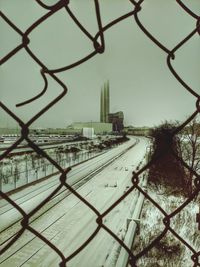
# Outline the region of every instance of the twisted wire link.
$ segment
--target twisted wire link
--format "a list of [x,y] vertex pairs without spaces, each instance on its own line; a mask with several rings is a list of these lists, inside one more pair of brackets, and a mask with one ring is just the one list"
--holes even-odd
[[[60,258],[60,266],[66,266],[66,264],[86,247],[102,228],[125,249],[129,256],[129,265],[136,266],[138,260],[147,253],[169,232],[185,246],[191,251],[192,255],[193,266],[200,266],[198,259],[200,251],[197,251],[170,226],[171,219],[183,210],[187,205],[193,201],[200,191],[200,177],[176,152],[171,149],[170,153],[190,172],[195,176],[195,189],[185,202],[172,212],[168,214],[147,192],[143,190],[139,184],[141,174],[148,170],[152,165],[156,163],[160,156],[166,152],[164,151],[152,159],[144,166],[136,172],[132,172],[132,186],[105,211],[101,213],[74,189],[67,183],[67,175],[71,168],[64,169],[42,149],[29,138],[29,128],[34,122],[62,99],[67,93],[68,89],[66,85],[56,74],[77,67],[98,54],[105,53],[106,45],[103,33],[131,16],[135,22],[143,33],[160,49],[166,54],[166,62],[167,66],[174,77],[182,86],[186,90],[195,97],[196,103],[196,108],[189,118],[179,126],[172,132],[172,136],[174,136],[187,126],[200,111],[200,96],[197,92],[198,90],[190,87],[187,83],[177,72],[172,63],[176,58],[176,53],[192,38],[197,34],[200,34],[200,17],[191,10],[180,0],[176,0],[178,6],[189,16],[196,21],[196,27],[182,40],[171,50],[164,45],[145,27],[140,18],[145,0],[127,0],[130,4],[130,11],[105,25],[102,24],[101,8],[100,1],[94,0],[94,4],[98,29],[94,37],[82,24],[74,14],[70,8],[70,0],[62,0],[58,1],[53,5],[44,4],[42,0],[35,0],[37,4],[48,12],[37,20],[23,33],[2,11],[0,14],[2,18],[22,39],[21,43],[8,53],[1,60],[1,64],[5,64],[9,59],[13,57],[21,50],[25,50],[30,57],[40,68],[40,74],[44,82],[44,87],[39,94],[16,105],[18,107],[28,104],[45,95],[49,85],[48,78],[49,76],[61,87],[61,93],[45,106],[27,122],[24,122],[2,102],[0,102],[0,107],[11,117],[17,122],[21,129],[21,137],[0,155],[0,160],[2,160],[19,145],[22,141],[26,140],[28,144],[37,154],[42,156],[48,160],[60,173],[59,179],[60,183],[45,199],[30,212],[26,212],[13,200],[6,194],[0,191],[0,196],[13,206],[22,216],[21,224],[21,228],[6,244],[1,250],[0,254],[2,254],[12,246],[26,230],[27,230],[37,237],[50,247]],[[49,202],[51,198],[57,194],[61,188],[66,188],[94,213],[97,225],[96,228],[87,240],[66,257],[55,245],[30,225],[30,220],[43,206]],[[43,23],[62,9],[68,14],[76,25],[81,31],[91,42],[94,50],[90,53],[72,64],[60,67],[56,69],[49,69],[34,52],[29,46],[31,42],[30,34]],[[125,199],[135,188],[160,211],[163,216],[163,220],[164,230],[140,252],[136,254],[113,232],[103,223],[103,218]]]

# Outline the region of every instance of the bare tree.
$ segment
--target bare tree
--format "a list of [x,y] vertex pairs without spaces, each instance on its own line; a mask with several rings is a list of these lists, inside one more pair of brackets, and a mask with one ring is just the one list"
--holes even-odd
[[[188,164],[190,168],[192,168],[195,172],[199,173],[200,167],[200,124],[197,118],[194,118],[184,129],[181,134],[180,139],[180,149],[183,160]],[[191,182],[193,179],[193,173],[189,171],[189,178]]]
[[153,183],[166,185],[164,186],[168,187],[173,188],[174,192],[181,193],[185,195],[189,194],[191,186],[189,186],[189,181],[186,173],[184,168],[180,162],[180,161],[175,158],[172,151],[177,155],[179,155],[179,138],[175,135],[173,133],[176,128],[176,124],[167,122],[167,121],[157,127],[152,131],[153,143],[153,152],[151,157],[153,162],[149,170],[149,181],[152,181]]

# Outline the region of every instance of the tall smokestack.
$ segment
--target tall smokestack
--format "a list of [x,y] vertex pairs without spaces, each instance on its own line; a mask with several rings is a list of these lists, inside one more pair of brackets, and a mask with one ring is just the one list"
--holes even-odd
[[110,102],[109,99],[109,81],[107,81],[107,83],[106,81],[101,89],[101,95],[100,112],[100,121],[103,122],[108,122],[109,106],[110,106],[109,103]]
[[108,115],[110,112],[110,108],[109,110],[110,106],[110,102],[109,89],[109,82],[107,79],[106,88],[106,93],[105,91],[106,97],[106,118],[105,119],[108,124]]
[[101,92],[100,107],[100,122],[104,122],[104,87],[101,88]]
[[106,122],[107,112],[107,95],[106,90],[107,92],[107,86],[105,82],[104,85],[104,122]]

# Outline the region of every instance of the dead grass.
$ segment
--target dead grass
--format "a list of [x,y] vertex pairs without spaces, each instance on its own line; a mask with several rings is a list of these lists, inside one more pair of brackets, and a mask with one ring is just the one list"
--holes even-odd
[[[185,267],[185,266],[189,267],[195,265],[191,259],[192,253],[183,243],[181,243],[169,230],[166,235],[147,253],[138,261],[137,266],[140,267]],[[145,248],[149,244],[164,230],[165,226],[163,222],[164,215],[148,200],[145,200],[143,211],[141,217],[140,233],[137,237],[133,249],[134,254],[139,252]],[[199,204],[195,202],[191,202],[184,209],[171,219],[170,226],[187,242],[197,251],[200,249],[200,231],[198,231],[198,226],[196,222],[196,214],[199,210]],[[174,195],[162,186],[156,187],[152,185],[149,189],[148,194],[169,214],[179,207],[187,198],[180,195]]]

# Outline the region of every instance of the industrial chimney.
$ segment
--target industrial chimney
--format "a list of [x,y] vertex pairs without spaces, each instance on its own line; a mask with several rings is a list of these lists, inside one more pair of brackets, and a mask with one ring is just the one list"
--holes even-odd
[[109,81],[107,81],[107,83],[106,81],[101,89],[101,95],[100,112],[100,122],[103,122],[108,123],[108,116],[110,111],[109,110],[110,103],[109,88]]

